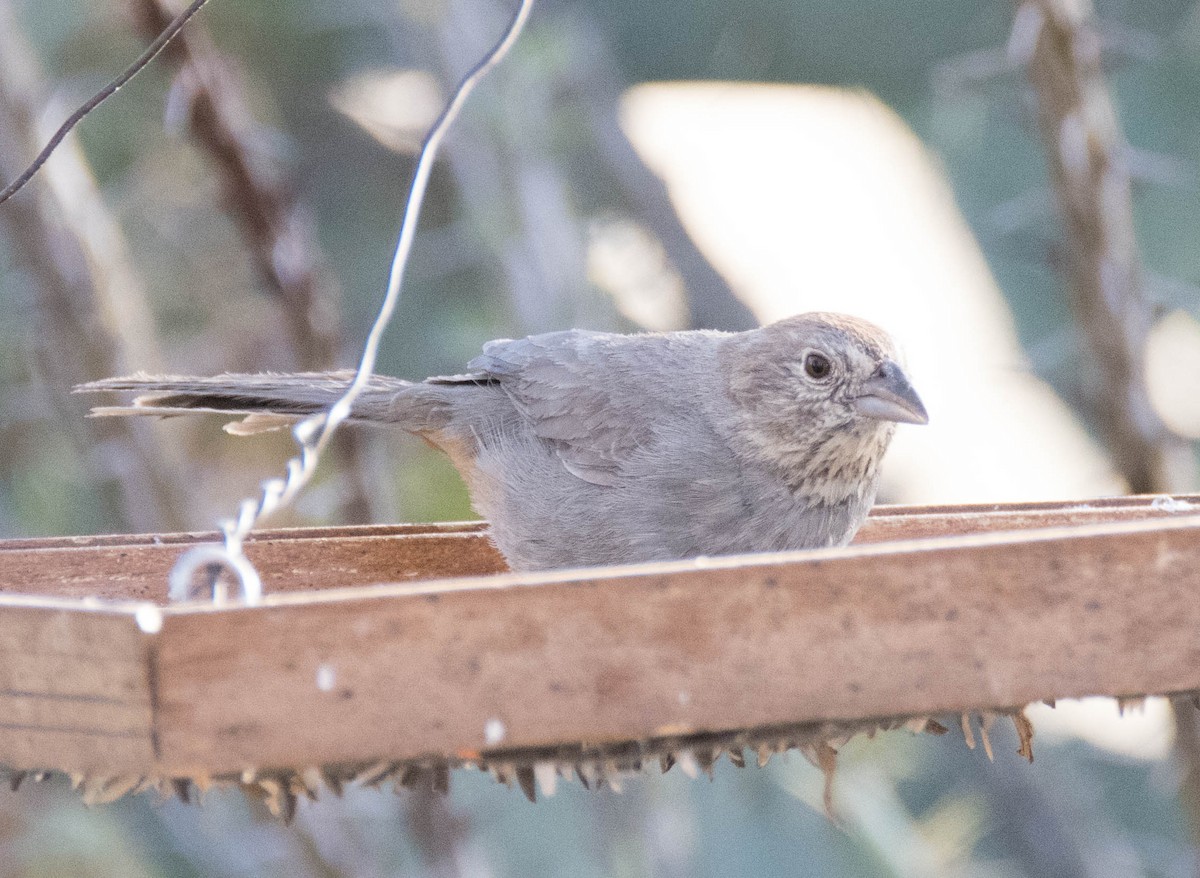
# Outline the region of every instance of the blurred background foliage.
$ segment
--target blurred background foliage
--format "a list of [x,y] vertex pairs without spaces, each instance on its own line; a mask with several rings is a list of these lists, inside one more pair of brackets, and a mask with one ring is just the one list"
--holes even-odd
[[[495,0],[348,0],[334,5],[216,0],[197,20],[189,58],[208,74],[179,75],[181,57],[164,57],[84,123],[67,155],[0,215],[0,534],[14,536],[210,527],[291,453],[287,437],[233,442],[214,423],[98,426],[66,389],[74,382],[140,369],[189,373],[351,365],[378,303],[427,105],[481,53],[508,15]],[[914,132],[987,261],[1023,352],[1011,366],[1047,381],[1087,429],[1097,422],[1085,403],[1088,365],[1063,285],[1064,245],[1024,70],[1004,61],[1015,7],[1002,3],[747,0],[742,3],[543,0],[515,54],[469,105],[434,176],[401,308],[381,356],[380,371],[411,377],[458,371],[486,339],[558,328],[748,327],[754,305],[735,276],[723,271],[616,121],[622,91],[637,82],[701,80],[824,84],[873,94]],[[1018,761],[1011,729],[998,730],[995,764],[955,736],[916,739],[899,732],[846,747],[837,791],[838,825],[820,813],[821,775],[797,756],[743,772],[721,763],[713,778],[631,777],[620,794],[568,786],[535,806],[486,779],[459,773],[448,800],[364,789],[302,806],[294,826],[282,827],[237,794],[211,794],[204,808],[137,798],[86,811],[59,779],[0,795],[0,874],[24,875],[766,876],[771,875],[1196,875],[1197,865],[1168,713],[1153,701],[1144,716],[1117,721],[1111,704],[1074,729],[1118,731],[1090,744],[1042,710],[1035,766]],[[1200,7],[1193,2],[1103,2],[1095,18],[1124,138],[1149,309],[1177,329],[1167,382],[1193,389],[1200,279]],[[0,179],[10,180],[63,116],[139,53],[158,3],[0,0]],[[316,485],[282,523],[463,518],[472,514],[456,475],[442,457],[403,437],[346,434]],[[206,88],[218,97],[255,187],[236,187],[196,134],[195,103]],[[1002,472],[1020,496],[1070,491]],[[794,306],[839,308],[837,290],[807,290]],[[275,210],[273,233],[254,239],[248,215]],[[889,495],[914,502],[941,497],[909,486]],[[974,468],[998,466],[981,438]],[[613,290],[639,287],[640,305]],[[711,167],[713,176],[738,170],[733,161]],[[613,280],[639,257],[648,266]]]

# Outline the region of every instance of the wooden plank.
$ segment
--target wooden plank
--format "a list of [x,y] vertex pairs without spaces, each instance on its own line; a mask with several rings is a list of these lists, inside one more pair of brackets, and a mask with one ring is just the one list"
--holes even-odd
[[[260,569],[267,592],[303,591],[386,582],[481,575],[506,571],[503,560],[487,539],[481,521],[419,525],[382,525],[261,531],[247,542],[247,553]],[[167,575],[183,546],[219,540],[216,532],[156,535],[121,535],[0,541],[0,592],[112,599],[163,600]],[[1086,502],[966,505],[949,507],[883,506],[874,510],[855,543],[1144,519],[1167,519],[1200,509],[1200,497],[1119,497]]]
[[[259,569],[266,591],[281,592],[441,577],[480,575],[507,570],[502,558],[479,528],[451,528],[429,532],[371,528],[314,529],[258,536],[246,543],[247,555]],[[104,540],[81,546],[60,545],[0,547],[0,592],[50,595],[76,598],[93,597],[114,600],[165,600],[168,573],[186,545],[216,540],[216,534],[206,534],[207,539],[193,539],[202,535],[170,535],[156,543],[147,541],[119,543]]]
[[475,753],[489,749],[486,729],[504,729],[499,747],[521,749],[795,723],[931,714],[1016,706],[1047,698],[1191,691],[1200,688],[1200,516],[1168,522],[1134,522],[1010,535],[980,535],[778,556],[670,564],[270,597],[260,608],[224,611],[201,607],[169,609],[157,651],[163,768],[169,772],[234,771],[246,766],[290,766]]
[[1178,497],[1146,496],[1103,498],[1082,502],[1057,502],[986,504],[953,506],[885,506],[876,508],[856,538],[855,543],[870,543],[897,540],[1074,526],[1112,522],[1148,520],[1166,520],[1200,512],[1200,497],[1187,495]]
[[37,605],[8,597],[0,610],[0,763],[21,768],[56,768],[66,770],[87,770],[116,765],[139,765],[146,769],[157,759],[153,725],[149,652],[152,643],[135,623],[132,612],[123,609],[112,612],[83,609],[77,602]]
[[[481,540],[475,531],[320,536],[300,531],[257,541],[256,550],[275,551],[273,575],[288,577],[296,550],[313,554],[302,571],[320,590],[270,593],[262,607],[216,607],[200,602],[170,606],[0,595],[0,762],[20,768],[54,768],[97,775],[204,776],[262,769],[515,752],[574,743],[631,741],[751,728],[1016,707],[1042,698],[1182,692],[1200,689],[1200,516],[1172,514],[1147,502],[880,512],[870,526],[917,534],[958,522],[985,533],[852,546],[844,549],[587,570],[347,587],[403,566],[378,560],[351,565],[352,550],[420,540]],[[119,563],[120,544],[78,548],[17,548],[0,552],[0,559],[46,558],[44,576],[92,576]],[[1018,522],[1093,520],[1101,516],[1153,518],[1016,532],[985,532]],[[134,547],[169,563],[179,548],[143,543]],[[64,552],[78,559],[70,570],[58,566]]]
[[[352,525],[271,529],[258,530],[249,535],[248,542],[263,541],[273,542],[299,539],[349,537],[415,535],[482,532],[487,524],[481,521],[449,522]],[[221,535],[214,531],[160,534],[112,534],[60,537],[23,538],[0,540],[0,551],[39,549],[147,546],[155,547],[188,545],[218,541]]]

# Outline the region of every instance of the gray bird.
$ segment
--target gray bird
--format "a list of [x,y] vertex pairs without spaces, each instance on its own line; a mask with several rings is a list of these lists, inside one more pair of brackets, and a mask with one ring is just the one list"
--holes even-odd
[[[464,374],[430,378],[418,383],[374,376],[354,408],[354,421],[398,426],[429,441],[449,456],[467,484],[474,506],[490,523],[492,537],[514,570],[530,570],[844,545],[853,537],[875,499],[881,463],[897,422],[927,424],[926,410],[898,363],[892,339],[867,321],[837,314],[808,313],[742,333],[695,331],[626,335],[572,330],[487,343]],[[200,411],[249,415],[233,432],[252,432],[326,409],[345,391],[352,372],[119,378],[83,385],[77,390],[145,392],[126,407],[95,409],[96,414],[166,415]]]

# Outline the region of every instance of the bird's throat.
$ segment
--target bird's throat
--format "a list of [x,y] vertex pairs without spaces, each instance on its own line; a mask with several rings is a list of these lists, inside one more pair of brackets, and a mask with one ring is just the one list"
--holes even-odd
[[830,505],[874,496],[878,484],[880,465],[894,431],[894,425],[876,422],[861,428],[838,431],[789,460],[785,468],[786,480],[792,491],[811,500]]

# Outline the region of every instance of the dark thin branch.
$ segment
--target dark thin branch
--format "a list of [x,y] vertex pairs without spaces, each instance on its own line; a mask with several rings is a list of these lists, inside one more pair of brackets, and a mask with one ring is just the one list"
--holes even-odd
[[209,0],[194,0],[187,8],[174,18],[134,63],[70,115],[26,169],[0,193],[1,205],[23,188],[45,163],[70,132],[85,117],[126,84],[152,61],[171,41],[194,15],[206,4]]

